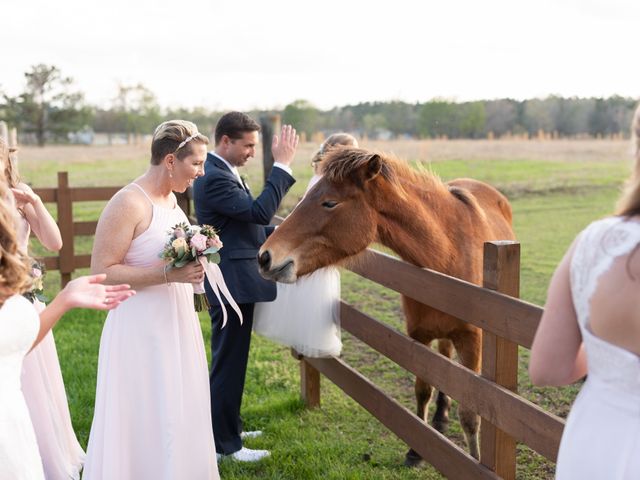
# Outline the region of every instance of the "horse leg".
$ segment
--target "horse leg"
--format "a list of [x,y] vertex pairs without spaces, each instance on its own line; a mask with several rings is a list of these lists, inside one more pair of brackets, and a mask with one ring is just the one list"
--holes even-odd
[[[482,339],[481,332],[478,328],[477,330],[468,332],[453,339],[454,344],[460,361],[466,367],[476,372],[480,372],[481,360],[481,351]],[[470,453],[474,458],[479,459],[479,433],[480,417],[473,411],[459,404],[458,411],[460,422],[466,438]]]
[[[448,395],[441,391],[438,391],[436,402],[436,410],[433,417],[432,422],[433,427],[439,432],[444,434],[447,432],[449,424],[449,412],[451,404],[451,401]],[[438,352],[448,358],[452,358],[453,350],[453,345],[451,341],[447,339],[438,339]]]
[[[428,411],[428,406],[431,398],[433,387],[421,379],[416,376],[415,383],[415,391],[417,410],[417,416],[426,423]],[[405,457],[405,465],[411,467],[417,467],[423,465],[424,461],[420,455],[415,450],[410,448]],[[432,342],[430,340],[424,344],[428,345]]]

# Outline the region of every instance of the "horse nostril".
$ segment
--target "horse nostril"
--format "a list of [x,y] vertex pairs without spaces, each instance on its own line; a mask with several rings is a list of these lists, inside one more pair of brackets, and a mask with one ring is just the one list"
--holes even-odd
[[268,250],[265,250],[260,256],[259,254],[258,260],[260,267],[264,270],[268,270],[270,266],[271,261],[271,257]]

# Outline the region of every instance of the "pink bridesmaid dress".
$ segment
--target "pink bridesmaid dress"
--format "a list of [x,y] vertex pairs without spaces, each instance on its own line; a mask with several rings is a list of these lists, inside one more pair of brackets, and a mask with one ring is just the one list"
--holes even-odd
[[[85,456],[84,452],[77,439],[73,429],[62,375],[56,349],[53,333],[49,332],[37,347],[24,357],[21,380],[23,392],[35,431],[46,480],[78,480]],[[30,227],[26,219],[20,215],[18,236],[20,248],[26,253],[30,231]],[[45,308],[44,304],[36,300],[35,307],[38,312]]]
[[[198,317],[194,310],[192,284],[170,283],[139,288],[136,295],[108,314],[101,337],[95,408],[83,476],[83,480],[219,480],[211,420],[208,369],[202,333]],[[168,230],[180,222],[189,223],[180,207],[168,208],[154,204],[141,187],[133,182],[132,187],[140,189],[147,198],[152,209],[152,219],[148,229],[133,240],[124,260],[125,264],[139,267],[162,266],[159,255],[165,244]]]

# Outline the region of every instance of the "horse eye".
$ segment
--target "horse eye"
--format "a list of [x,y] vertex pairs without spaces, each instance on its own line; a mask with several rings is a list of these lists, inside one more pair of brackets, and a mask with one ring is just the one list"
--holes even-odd
[[324,207],[330,209],[334,208],[338,203],[339,202],[333,201],[326,201],[322,203],[323,208]]

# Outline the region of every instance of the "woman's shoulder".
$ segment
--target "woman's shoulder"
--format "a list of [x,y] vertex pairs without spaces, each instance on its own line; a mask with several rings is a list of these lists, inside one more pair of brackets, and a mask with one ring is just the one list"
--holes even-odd
[[29,312],[29,313],[33,310],[34,313],[36,313],[32,303],[23,296],[19,294],[16,294],[6,299],[0,310],[2,313],[2,315],[8,315],[10,316],[19,312]]
[[116,216],[121,220],[128,220],[136,223],[140,218],[144,216],[149,207],[149,200],[145,196],[143,192],[129,184],[118,190],[108,202],[103,212],[102,216]]
[[640,220],[636,217],[609,216],[592,222],[578,235],[576,243],[578,248],[582,250],[587,249],[598,255],[603,254],[610,256],[618,256],[626,253],[640,242]]

